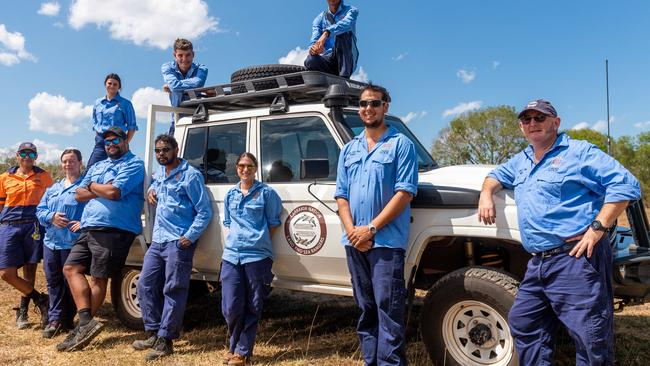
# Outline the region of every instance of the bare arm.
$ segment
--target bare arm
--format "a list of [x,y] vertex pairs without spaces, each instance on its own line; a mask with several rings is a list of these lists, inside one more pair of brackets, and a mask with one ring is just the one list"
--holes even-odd
[[270,237],[274,237],[273,236],[280,226],[275,226],[273,227],[269,227],[269,231]]
[[347,199],[341,198],[337,198],[338,212],[339,217],[343,225],[346,232],[347,237],[351,244],[353,244],[353,233],[355,228],[354,223],[352,218],[349,203]]
[[[395,194],[388,203],[377,216],[370,222],[379,230],[401,214],[406,207],[412,200],[413,196],[408,192],[400,190],[395,193]],[[355,246],[364,242],[371,240],[373,236],[370,231],[368,226],[359,226],[354,229],[356,241],[354,243]]]
[[76,189],[75,193],[75,200],[79,202],[87,202],[97,197],[97,196],[87,189],[82,187],[80,187]]
[[[596,231],[589,227],[585,233],[566,240],[568,242],[579,240],[579,241],[570,252],[569,255],[579,258],[586,251],[587,258],[591,258],[595,246],[605,233],[602,231]],[[627,206],[629,201],[617,202],[605,203],[595,219],[601,222],[604,227],[611,227],[614,223],[617,217],[624,211]]]
[[121,195],[120,189],[113,186],[110,182],[106,184],[100,184],[93,181],[88,187],[91,192],[98,197],[112,200],[116,200],[120,199]]
[[135,128],[130,130],[128,130],[127,135],[126,142],[129,143],[130,143],[132,139],[136,132]]
[[500,182],[495,179],[490,177],[486,177],[482,186],[479,200],[478,211],[478,217],[479,221],[489,225],[496,223],[496,212],[493,197],[493,195],[502,189],[503,187]]

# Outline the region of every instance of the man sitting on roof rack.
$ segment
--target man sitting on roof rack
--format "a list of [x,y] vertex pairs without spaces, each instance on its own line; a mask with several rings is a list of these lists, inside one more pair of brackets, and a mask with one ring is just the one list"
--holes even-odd
[[[208,68],[202,64],[197,64],[193,62],[194,55],[192,42],[186,39],[178,38],[174,43],[174,52],[173,50],[174,61],[163,64],[161,70],[165,84],[162,89],[169,94],[172,107],[179,107],[183,99],[183,94],[185,90],[203,87],[207,78]],[[174,134],[174,119],[173,116],[169,132],[170,136]]]
[[304,63],[305,67],[309,70],[326,72],[331,74],[349,78],[355,70],[358,57],[358,50],[356,44],[356,22],[359,11],[356,7],[344,4],[342,0],[327,0],[329,9],[316,16],[313,22],[312,35],[310,42],[309,54]]

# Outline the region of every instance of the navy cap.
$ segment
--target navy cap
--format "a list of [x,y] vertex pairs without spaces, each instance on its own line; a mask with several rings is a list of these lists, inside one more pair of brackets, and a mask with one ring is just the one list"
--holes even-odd
[[33,143],[29,142],[24,142],[20,144],[17,151],[19,152],[22,151],[26,150],[30,150],[36,153],[37,153],[37,149],[35,145]]
[[521,112],[518,114],[518,118],[521,119],[526,111],[533,110],[537,111],[546,115],[554,117],[557,117],[557,113],[555,109],[549,101],[542,99],[538,99],[528,103],[526,106],[522,108]]
[[125,140],[127,138],[127,134],[119,127],[115,126],[111,126],[113,127],[110,127],[102,133],[102,138],[106,138],[107,135],[112,134],[117,136]]

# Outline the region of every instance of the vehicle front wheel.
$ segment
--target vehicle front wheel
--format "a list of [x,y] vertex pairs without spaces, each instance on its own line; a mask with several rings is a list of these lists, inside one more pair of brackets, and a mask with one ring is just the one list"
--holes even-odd
[[425,298],[421,318],[420,329],[425,346],[433,363],[439,365],[458,365],[469,366],[473,365],[508,366],[518,365],[514,344],[507,321],[507,315],[514,301],[519,282],[505,272],[490,267],[471,267],[455,271],[438,280],[428,292]]
[[122,272],[122,276],[118,278],[114,278],[111,287],[111,299],[118,318],[123,324],[129,328],[136,330],[143,330],[143,324],[142,315],[137,295],[137,286],[140,275],[140,269],[126,268]]

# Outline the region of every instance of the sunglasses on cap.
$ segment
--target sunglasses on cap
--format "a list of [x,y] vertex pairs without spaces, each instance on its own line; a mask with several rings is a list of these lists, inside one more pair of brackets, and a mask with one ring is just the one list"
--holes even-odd
[[520,119],[521,123],[525,125],[529,124],[534,120],[539,123],[544,122],[544,121],[551,116],[549,116],[542,114],[543,115],[529,116],[523,117]]
[[104,142],[105,146],[108,146],[112,144],[114,145],[118,145],[122,140],[121,138],[117,137],[110,139],[104,139]]
[[360,100],[359,103],[359,107],[361,108],[365,108],[370,105],[371,107],[375,108],[379,107],[385,103],[383,100],[378,99],[374,99],[372,100]]
[[169,147],[164,147],[162,148],[154,148],[154,152],[157,154],[164,153],[170,152],[168,151],[173,150]]
[[31,151],[27,152],[28,151],[20,151],[19,154],[20,157],[23,158],[30,157],[28,158],[34,159],[39,155],[35,152]]

